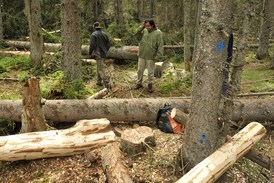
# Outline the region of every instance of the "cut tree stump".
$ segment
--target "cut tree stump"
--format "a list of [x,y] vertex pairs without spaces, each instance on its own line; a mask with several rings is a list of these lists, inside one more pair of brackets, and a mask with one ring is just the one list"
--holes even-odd
[[163,63],[165,62],[156,62],[155,65],[154,75],[156,78],[160,78],[162,76],[163,70]]
[[115,140],[115,135],[111,129],[109,120],[105,119],[96,119],[92,120],[81,120],[77,122],[74,126],[68,129],[62,130],[56,130],[37,132],[33,132],[21,134],[5,136],[0,136],[0,161],[6,161],[27,160],[45,158],[53,157],[68,156],[82,153],[98,148],[107,144]]
[[109,183],[133,183],[133,182],[130,176],[126,165],[125,164],[124,157],[120,151],[118,143],[111,143],[107,145],[101,150],[101,153],[102,165],[105,175],[106,173],[107,181]]
[[34,77],[29,79],[28,79],[23,88],[23,98],[22,102],[23,106],[22,119],[22,127],[20,131],[20,133],[33,132],[40,131],[44,131],[47,129],[45,117],[42,109],[41,98],[39,83],[39,79],[38,79]]
[[133,156],[143,152],[145,152],[147,147],[154,146],[156,145],[155,140],[154,134],[152,129],[146,126],[142,126],[132,129],[127,129],[122,132],[120,145],[123,152],[129,154],[127,155]]
[[199,182],[199,183],[214,182],[229,168],[240,158],[244,156],[250,149],[254,145],[266,134],[266,130],[264,126],[259,123],[255,122],[251,122],[244,128],[230,139],[228,142],[223,145],[212,154],[194,167],[181,178],[176,182],[180,183]]

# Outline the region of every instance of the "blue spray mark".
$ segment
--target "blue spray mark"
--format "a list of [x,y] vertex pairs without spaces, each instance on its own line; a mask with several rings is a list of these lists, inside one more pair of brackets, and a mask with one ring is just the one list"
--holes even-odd
[[203,133],[200,138],[201,143],[205,144],[209,141],[208,140],[207,136]]
[[223,42],[219,40],[217,43],[216,48],[217,52],[221,52],[225,47],[224,43]]

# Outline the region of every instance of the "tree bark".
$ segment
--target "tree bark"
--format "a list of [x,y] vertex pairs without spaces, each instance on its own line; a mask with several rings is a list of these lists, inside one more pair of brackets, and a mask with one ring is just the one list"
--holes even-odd
[[210,182],[214,182],[230,167],[240,158],[244,156],[244,154],[266,134],[266,130],[263,125],[256,122],[252,122],[243,129],[235,135],[228,142],[223,145],[213,153],[198,164],[191,170],[180,179],[176,182],[181,183],[198,182],[203,183]]
[[35,78],[30,78],[26,83],[24,86],[23,91],[23,98],[22,103],[23,107],[22,120],[22,127],[20,131],[20,133],[32,132],[39,131],[43,131],[47,129],[46,122],[44,114],[42,110],[41,102],[41,98],[39,84],[39,79]]
[[118,143],[112,143],[107,145],[102,149],[101,153],[102,165],[102,166],[107,178],[107,182],[112,183],[133,183],[132,179],[131,179],[129,174],[128,169],[125,164],[123,155],[122,154],[119,148],[119,147]]
[[61,26],[62,56],[62,64],[65,77],[66,81],[69,82],[81,81],[82,78],[81,69],[82,64],[81,59],[81,41],[80,18],[80,10],[79,3],[80,5],[80,0],[61,0]]
[[264,0],[263,3],[264,4],[263,6],[261,20],[260,34],[259,45],[256,56],[257,59],[262,60],[268,56],[269,48],[269,42],[271,30],[271,21],[273,18],[274,12],[273,14],[274,4],[273,0]]
[[3,33],[3,18],[2,20],[3,14],[2,8],[3,6],[3,0],[0,0],[0,47],[3,47],[4,38]]
[[25,10],[28,20],[29,27],[30,47],[31,53],[30,51],[30,56],[32,64],[35,68],[40,68],[42,65],[43,51],[44,53],[43,46],[43,39],[41,23],[42,22],[41,13],[41,9],[40,0],[25,0]]
[[71,128],[63,130],[57,130],[37,132],[5,136],[0,137],[0,152],[1,150],[0,159],[2,161],[6,161],[27,160],[44,158],[66,156],[74,155],[83,153],[100,147],[106,145],[106,144],[115,140],[115,135],[111,129],[110,122],[106,119],[98,119],[94,120],[82,120],[77,122],[76,125]]
[[227,58],[227,50],[225,49],[229,38],[223,32],[230,32],[229,28],[231,15],[230,6],[231,1],[221,0],[222,1],[206,0],[202,2],[201,15],[199,26],[198,25],[199,35],[195,59],[195,64],[193,72],[192,98],[191,103],[189,119],[186,126],[184,135],[185,139],[185,144],[183,148],[183,152],[185,160],[184,162],[188,163],[189,167],[193,167],[219,147],[224,142],[220,141],[226,139],[221,137],[220,129],[220,124],[218,120],[220,113],[219,105],[221,101],[221,90],[223,82],[223,76],[222,69],[224,68],[224,64]]
[[[90,100],[46,100],[45,104],[42,108],[46,119],[57,122],[74,122],[78,120],[85,119],[107,118],[112,121],[155,121],[159,109],[167,103],[180,110],[183,112],[188,113],[190,101],[189,99],[177,98],[142,98],[136,99],[112,99]],[[274,99],[241,99],[235,103],[232,120],[237,121],[257,121],[261,122],[268,121],[274,121]],[[0,119],[8,119],[16,121],[21,121],[22,107],[22,100],[0,100]]]
[[115,16],[117,25],[121,26],[125,26],[122,24],[124,24],[123,11],[123,1],[121,0],[115,0],[115,7],[114,5],[115,9],[115,13],[116,11]]
[[191,42],[191,8],[192,0],[185,0],[184,3],[184,58],[185,70],[188,72],[190,72],[191,54],[191,48],[190,50]]

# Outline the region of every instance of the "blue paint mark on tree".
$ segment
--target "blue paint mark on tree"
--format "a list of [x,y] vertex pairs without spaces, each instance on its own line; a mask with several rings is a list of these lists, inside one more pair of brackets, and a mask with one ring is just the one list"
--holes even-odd
[[205,144],[209,141],[208,140],[207,136],[203,133],[200,138],[201,143]]
[[217,52],[221,52],[225,47],[224,43],[223,42],[219,40],[217,43],[216,48]]

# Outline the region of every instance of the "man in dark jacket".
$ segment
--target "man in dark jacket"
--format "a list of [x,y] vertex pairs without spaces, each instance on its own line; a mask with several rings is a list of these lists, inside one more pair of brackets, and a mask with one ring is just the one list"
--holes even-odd
[[107,55],[108,51],[110,47],[110,42],[108,36],[105,32],[101,30],[101,27],[99,22],[95,22],[93,26],[94,26],[95,30],[92,34],[90,40],[90,42],[89,55],[96,60],[97,66],[97,85],[100,86],[104,85],[108,90],[111,90],[111,86],[108,78],[106,75],[104,67],[104,61]]

